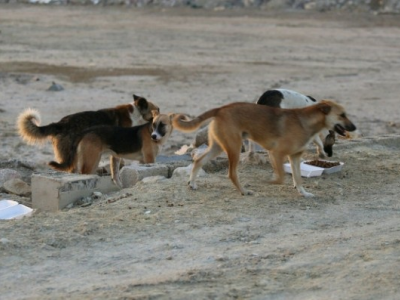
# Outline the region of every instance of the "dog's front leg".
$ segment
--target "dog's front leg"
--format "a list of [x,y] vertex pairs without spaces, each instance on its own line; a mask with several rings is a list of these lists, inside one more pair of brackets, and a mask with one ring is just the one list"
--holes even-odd
[[110,156],[110,165],[111,177],[113,181],[118,187],[123,188],[122,183],[120,179],[119,173],[120,163],[121,159],[113,156]]
[[311,193],[306,192],[302,185],[301,173],[300,166],[300,161],[302,153],[301,152],[290,156],[289,155],[290,165],[291,163],[293,181],[294,185],[299,193],[305,197],[313,197],[315,196]]

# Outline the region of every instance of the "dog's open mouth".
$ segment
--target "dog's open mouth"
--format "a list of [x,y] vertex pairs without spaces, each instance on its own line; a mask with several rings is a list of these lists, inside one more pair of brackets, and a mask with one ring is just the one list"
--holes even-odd
[[346,136],[346,132],[345,134],[346,130],[339,124],[336,124],[334,127],[336,133],[337,133],[342,136]]

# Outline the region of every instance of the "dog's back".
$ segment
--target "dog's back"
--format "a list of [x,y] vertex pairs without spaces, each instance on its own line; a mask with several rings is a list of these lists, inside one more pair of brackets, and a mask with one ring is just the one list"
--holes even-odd
[[299,108],[315,104],[318,102],[313,97],[304,95],[295,91],[290,90],[286,89],[275,89],[273,90],[269,90],[263,93],[257,101],[257,104],[265,105],[273,107],[288,108]]
[[[258,142],[266,140],[273,140],[273,144],[281,140],[290,144],[291,136],[297,135],[297,139],[304,135],[303,129],[298,125],[302,122],[299,121],[306,112],[298,109],[282,109],[277,107],[261,106],[252,103],[236,102],[222,107],[216,114],[213,121],[210,125],[213,133],[219,136],[226,136],[228,140],[236,137],[241,139],[246,138]],[[275,146],[272,145],[265,148],[272,148]],[[305,139],[309,139],[307,133]]]
[[80,133],[86,129],[95,126],[113,126],[132,127],[132,121],[128,113],[133,111],[132,105],[127,105],[122,105],[115,108],[109,109],[103,109],[96,111],[86,111],[80,112],[63,117],[59,122],[47,125],[47,127],[53,127],[54,135],[60,134],[65,135],[75,135]]

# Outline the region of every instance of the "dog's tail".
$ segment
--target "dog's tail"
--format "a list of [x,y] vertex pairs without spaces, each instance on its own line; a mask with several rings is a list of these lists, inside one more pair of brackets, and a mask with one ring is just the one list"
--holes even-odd
[[47,164],[51,167],[56,170],[60,171],[69,172],[73,172],[74,170],[74,163],[76,152],[72,152],[68,157],[67,161],[66,161],[59,163],[55,161],[51,161]]
[[193,131],[197,129],[205,122],[209,119],[214,117],[218,112],[220,108],[215,108],[204,113],[191,120],[189,119],[187,115],[181,114],[176,115],[173,119],[172,121],[173,127],[181,131],[185,132],[189,132]]
[[36,110],[29,108],[20,114],[17,120],[17,127],[19,134],[24,141],[29,144],[35,144],[43,142],[50,136],[56,135],[59,131],[56,124],[50,124],[46,126],[39,126],[41,119],[39,112]]

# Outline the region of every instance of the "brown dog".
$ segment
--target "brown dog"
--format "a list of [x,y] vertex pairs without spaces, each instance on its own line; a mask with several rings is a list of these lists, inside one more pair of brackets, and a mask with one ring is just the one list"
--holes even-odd
[[223,151],[227,153],[229,161],[229,177],[242,195],[252,194],[252,192],[244,189],[239,183],[237,171],[243,139],[248,139],[257,143],[270,152],[271,161],[276,177],[271,183],[280,184],[284,182],[284,160],[288,155],[292,168],[294,185],[300,194],[307,197],[313,196],[313,194],[306,192],[301,183],[300,163],[301,155],[307,146],[322,129],[334,130],[340,132],[357,130],[354,124],[347,118],[344,107],[332,101],[324,100],[319,103],[305,108],[293,109],[283,109],[248,103],[234,103],[210,110],[191,120],[187,120],[186,116],[181,114],[174,117],[173,122],[173,127],[184,132],[194,131],[209,119],[213,118],[209,128],[209,146],[205,153],[195,159],[194,166],[190,178],[189,184],[192,189],[197,189],[195,181],[198,172],[205,163],[214,158]]
[[[159,114],[158,110],[153,110],[153,121],[145,124],[133,127],[103,126],[98,126],[92,127],[84,131],[76,140],[71,150],[71,159],[67,162],[71,167],[76,164],[78,173],[85,174],[94,174],[101,158],[102,154],[109,154],[114,157],[134,160],[138,160],[143,163],[154,163],[161,147],[172,133],[173,128],[171,122],[173,115]],[[111,175],[115,184],[122,188],[122,184],[119,175],[119,162],[111,168]]]
[[[40,123],[40,115],[38,111],[31,109],[25,110],[18,118],[17,125],[19,133],[23,140],[30,144],[35,144],[43,142],[50,138],[52,141],[56,161],[52,161],[48,164],[56,170],[74,172],[76,166],[65,163],[71,161],[71,148],[77,137],[86,129],[93,126],[106,125],[129,127],[147,123],[152,117],[151,110],[159,110],[158,106],[142,97],[133,95],[133,103],[118,106],[111,108],[103,109],[95,111],[86,111],[73,114],[63,117],[60,121],[44,126],[38,126]],[[120,164],[116,159],[111,159],[111,165]]]

